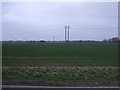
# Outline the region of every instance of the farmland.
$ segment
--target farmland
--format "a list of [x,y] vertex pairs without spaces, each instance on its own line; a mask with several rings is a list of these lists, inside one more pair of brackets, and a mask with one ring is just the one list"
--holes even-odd
[[50,82],[71,83],[82,83],[109,82],[117,82],[118,78],[118,69],[116,68],[118,65],[118,44],[116,43],[50,43],[30,42],[3,42],[2,47],[2,53],[3,77],[3,81],[10,80],[14,80],[21,81],[19,80],[34,81],[38,80],[41,81]]

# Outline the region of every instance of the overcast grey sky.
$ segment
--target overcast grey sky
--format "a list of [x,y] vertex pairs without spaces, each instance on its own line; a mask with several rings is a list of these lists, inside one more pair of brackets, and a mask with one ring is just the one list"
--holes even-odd
[[70,40],[101,40],[119,36],[118,35],[118,3],[116,2],[34,2],[36,3],[30,2],[4,2],[3,5],[3,14],[2,12],[3,18],[3,24],[2,22],[3,28],[3,40],[48,40],[52,41],[54,36],[55,36],[57,41],[60,40],[64,40],[64,26],[66,25],[70,26]]

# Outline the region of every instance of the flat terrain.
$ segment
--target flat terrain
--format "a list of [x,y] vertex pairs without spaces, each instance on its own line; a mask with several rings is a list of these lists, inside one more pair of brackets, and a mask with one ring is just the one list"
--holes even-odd
[[[118,44],[116,43],[50,43],[30,42],[3,42],[2,47],[3,51],[2,54],[3,76],[3,84],[16,84],[12,82],[15,82],[21,84],[21,80],[24,81],[25,86],[26,85],[47,85],[64,86],[64,85],[73,86],[77,85],[80,86],[89,85],[87,86],[96,85],[101,85],[106,84],[106,86],[111,86],[109,85],[117,86],[117,82],[119,78],[118,69]],[[30,84],[29,84],[30,82],[34,82]],[[9,82],[11,81],[12,83]],[[42,82],[44,83],[39,83]],[[57,83],[59,84],[54,84]]]
[[117,43],[39,43],[21,42],[4,42],[6,43],[3,43],[2,51],[3,49],[2,55],[3,53],[3,65],[10,66],[17,66],[21,65],[22,66],[27,65],[32,66],[30,65],[49,66],[117,66],[118,64],[118,47]]
[[63,57],[113,57],[117,56],[117,52],[116,52],[118,49],[118,44],[116,43],[50,43],[30,42],[32,43],[28,42],[3,42],[3,48],[2,46],[3,52],[3,56],[8,56],[25,57],[47,57],[52,56],[56,57],[54,56]]

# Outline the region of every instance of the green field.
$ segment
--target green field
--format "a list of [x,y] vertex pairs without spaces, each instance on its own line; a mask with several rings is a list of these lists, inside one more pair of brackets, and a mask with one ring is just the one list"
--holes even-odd
[[50,66],[48,65],[57,66],[55,65],[60,66],[81,66],[117,66],[118,64],[118,48],[117,43],[27,43],[23,42],[23,43],[7,42],[5,43],[3,43],[3,48],[2,46],[3,53],[2,51],[3,57],[3,65],[9,65],[7,66],[14,65],[12,66],[25,65],[45,65]]
[[86,82],[86,83],[93,82],[93,83],[98,82],[117,82],[118,78],[118,69],[113,67],[118,67],[118,44],[116,43],[53,43],[27,42],[3,42],[2,45],[2,54],[3,76],[3,80],[27,80],[27,81],[31,80],[33,81],[38,80],[48,82],[68,82],[75,83],[75,82],[79,83]]

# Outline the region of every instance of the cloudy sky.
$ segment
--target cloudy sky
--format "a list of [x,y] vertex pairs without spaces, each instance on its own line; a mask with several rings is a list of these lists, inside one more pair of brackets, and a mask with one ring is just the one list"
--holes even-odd
[[34,2],[36,3],[30,2],[4,2],[2,6],[3,13],[2,14],[3,18],[2,22],[3,30],[3,40],[48,40],[52,41],[54,36],[57,41],[60,40],[64,40],[64,26],[70,26],[70,40],[100,40],[107,39],[118,36],[118,3],[116,2]]

